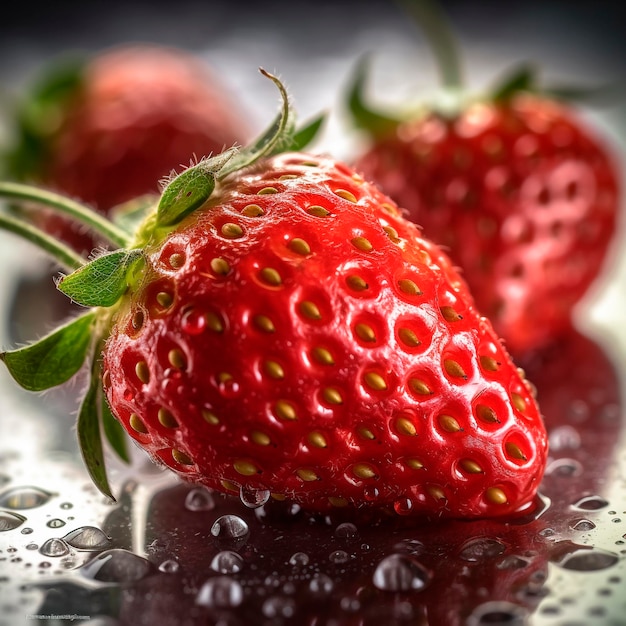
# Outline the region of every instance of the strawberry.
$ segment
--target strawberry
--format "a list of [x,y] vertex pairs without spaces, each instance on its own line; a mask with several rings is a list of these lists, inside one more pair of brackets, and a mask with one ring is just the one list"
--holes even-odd
[[[103,51],[90,58],[56,64],[46,68],[30,99],[24,102],[19,113],[20,136],[17,145],[7,157],[9,173],[14,179],[38,183],[80,199],[106,214],[114,207],[143,194],[157,194],[159,180],[196,156],[222,152],[224,148],[248,139],[248,129],[243,112],[220,79],[197,57],[182,50],[154,45],[129,44]],[[64,238],[80,250],[91,251],[94,242],[71,222],[48,212],[41,223],[47,231]]]
[[[530,508],[546,461],[546,432],[530,386],[502,346],[488,321],[479,315],[463,280],[439,247],[425,239],[389,198],[343,163],[299,151],[304,131],[291,140],[290,108],[282,85],[274,78],[284,97],[282,117],[254,146],[235,155],[232,150],[189,168],[168,183],[154,212],[148,215],[123,248],[99,257],[58,281],[59,289],[90,311],[38,344],[1,355],[13,375],[24,387],[37,388],[64,380],[75,373],[92,346],[96,346],[91,385],[79,414],[79,435],[90,471],[103,491],[110,493],[98,451],[96,412],[111,412],[129,435],[154,459],[188,480],[254,500],[287,499],[315,512],[341,507],[382,509],[401,514],[471,517],[507,516]],[[124,240],[109,228],[110,239]]]
[[[545,345],[571,327],[573,307],[581,300],[602,269],[614,234],[620,205],[619,177],[611,150],[596,128],[586,122],[578,111],[547,92],[542,94],[535,86],[530,72],[525,67],[487,96],[457,96],[455,106],[425,105],[401,118],[392,119],[369,110],[363,96],[365,66],[361,64],[352,87],[350,102],[356,124],[368,131],[366,148],[354,156],[354,168],[375,182],[407,211],[407,216],[422,227],[425,235],[447,249],[453,261],[461,268],[481,312],[488,317],[514,356]],[[448,72],[447,89],[458,88],[457,72]]]

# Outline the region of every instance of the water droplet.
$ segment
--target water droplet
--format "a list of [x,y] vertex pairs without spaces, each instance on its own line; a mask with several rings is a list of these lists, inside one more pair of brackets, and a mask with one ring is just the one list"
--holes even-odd
[[0,506],[18,510],[22,510],[35,508],[41,506],[49,501],[53,494],[36,487],[24,486],[26,487],[16,487],[9,490],[0,495]]
[[0,532],[13,530],[17,528],[23,524],[26,520],[26,518],[16,513],[5,511],[0,511]]
[[296,602],[291,598],[287,598],[279,596],[274,596],[267,598],[263,604],[262,611],[264,616],[271,619],[278,618],[291,618],[295,615],[296,609]]
[[550,434],[549,439],[550,449],[554,452],[565,450],[575,450],[579,448],[581,444],[581,437],[578,431],[574,427],[567,425],[555,428]]
[[500,555],[505,552],[506,546],[498,540],[486,537],[481,537],[469,540],[465,543],[459,554],[460,558],[466,561],[473,562],[479,562],[486,561]]
[[351,596],[346,596],[341,599],[340,604],[341,609],[349,613],[354,613],[358,612],[361,608],[361,604],[358,598]]
[[289,564],[295,566],[299,567],[303,567],[308,564],[310,559],[307,553],[301,552],[296,552],[291,556],[289,560]]
[[153,568],[152,564],[146,559],[126,550],[120,549],[112,549],[100,554],[80,568],[80,572],[84,577],[102,582],[115,583],[124,583],[137,581],[142,579],[149,575]]
[[67,555],[70,551],[70,547],[63,539],[57,538],[51,538],[44,542],[39,550],[40,554],[49,557],[59,557]]
[[216,537],[235,538],[241,538],[246,537],[249,533],[249,528],[246,522],[241,518],[235,515],[225,515],[218,518],[214,523],[211,529],[211,534]]
[[416,560],[409,556],[401,554],[393,554],[384,558],[377,566],[373,575],[373,583],[379,590],[396,592],[399,591],[420,590],[427,586],[431,579],[431,574]]
[[581,571],[594,571],[606,569],[616,564],[619,560],[618,554],[596,548],[587,549],[583,548],[564,555],[556,564],[568,570]]
[[33,529],[29,527],[26,527],[21,530],[21,534],[28,535],[26,534],[31,534],[33,531]]
[[332,563],[337,564],[343,564],[349,561],[350,557],[348,553],[342,550],[337,550],[330,553],[329,559]]
[[99,528],[91,526],[84,526],[72,531],[62,538],[72,547],[79,550],[94,551],[105,549],[111,544],[110,538]]
[[331,593],[333,589],[334,585],[333,580],[327,575],[322,573],[318,573],[310,580],[309,585],[309,589],[313,594],[318,595],[327,595]]
[[335,537],[340,538],[354,538],[358,536],[358,529],[354,524],[347,522],[338,525],[334,532]]
[[222,380],[220,380],[218,384],[218,390],[221,395],[225,398],[229,399],[234,398],[240,393],[241,389],[239,383],[234,379],[229,377]]
[[204,313],[194,308],[189,308],[184,314],[181,320],[181,329],[186,333],[190,335],[198,335],[202,333],[206,327],[207,323],[207,319]]
[[602,497],[597,495],[589,495],[591,496],[586,496],[573,503],[572,506],[577,509],[587,511],[593,511],[598,510],[605,507],[609,505],[609,502]]
[[65,503],[61,503],[60,508],[64,510],[68,510],[73,508],[73,504],[68,502],[63,502]]
[[473,611],[467,619],[467,626],[526,626],[528,618],[528,612],[524,607],[505,601],[491,601],[478,606]]
[[550,475],[562,478],[568,478],[580,476],[583,472],[583,466],[579,461],[569,458],[561,458],[553,461],[546,467],[545,475]]
[[24,547],[28,550],[37,550],[39,546],[35,543],[31,542],[32,543],[29,543]]
[[169,559],[162,562],[159,566],[159,571],[166,573],[175,573],[179,571],[180,567],[179,563],[173,559]]
[[185,508],[191,511],[197,512],[198,511],[208,511],[215,508],[215,502],[212,493],[207,489],[203,487],[198,487],[189,491],[185,499]]
[[416,555],[423,553],[425,545],[419,540],[417,539],[405,539],[394,545],[394,549],[400,552],[404,552],[409,554]]
[[498,562],[496,567],[501,570],[517,570],[522,569],[526,567],[531,563],[530,559],[522,556],[514,555],[509,555],[504,557]]
[[270,490],[260,490],[250,489],[242,486],[240,490],[240,500],[247,508],[255,509],[260,507],[267,503],[271,495]]
[[237,581],[225,576],[217,576],[206,581],[201,588],[196,599],[196,604],[212,608],[232,608],[240,605],[243,599],[243,590],[241,586]]
[[398,500],[393,503],[393,507],[395,511],[398,515],[409,515],[413,508],[413,501],[409,498],[403,498]]
[[56,518],[55,519],[49,520],[46,525],[51,528],[59,528],[65,526],[66,522],[60,519]]
[[211,568],[215,571],[222,574],[233,574],[239,572],[243,567],[244,562],[242,557],[236,552],[225,550],[215,555],[211,563]]
[[596,524],[590,520],[586,519],[581,519],[570,522],[570,529],[582,532],[590,531],[596,528]]

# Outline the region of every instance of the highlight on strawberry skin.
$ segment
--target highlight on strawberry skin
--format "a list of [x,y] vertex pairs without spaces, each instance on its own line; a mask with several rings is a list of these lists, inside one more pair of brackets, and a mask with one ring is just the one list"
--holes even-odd
[[78,439],[91,477],[102,492],[113,497],[106,473],[100,429],[120,456],[125,457],[126,434],[160,464],[187,480],[257,501],[285,498],[312,512],[377,510],[387,515],[468,518],[514,516],[531,509],[546,463],[548,437],[530,384],[514,364],[487,319],[479,314],[466,284],[444,251],[426,238],[391,199],[342,162],[304,150],[320,127],[321,119],[299,128],[283,83],[263,70],[279,89],[283,107],[272,125],[253,144],[201,160],[169,180],[156,204],[134,219],[115,223],[64,197],[20,184],[0,183],[0,197],[43,203],[88,226],[112,243],[108,252],[87,260],[19,218],[3,214],[0,225],[42,246],[68,270],[57,283],[59,290],[84,307],[84,313],[36,343],[0,354],[16,382],[33,392],[64,383],[88,366],[91,380],[78,414]]

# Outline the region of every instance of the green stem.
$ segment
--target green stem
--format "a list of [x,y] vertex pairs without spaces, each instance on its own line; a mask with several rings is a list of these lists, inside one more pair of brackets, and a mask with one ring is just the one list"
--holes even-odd
[[65,245],[42,231],[26,223],[5,214],[0,213],[0,229],[13,233],[33,243],[52,257],[65,269],[69,271],[75,270],[83,266],[86,262],[82,257]]
[[118,247],[126,247],[129,242],[127,234],[107,219],[89,208],[60,194],[23,184],[10,182],[0,182],[0,196],[9,199],[32,202],[48,207],[72,218],[83,224]]
[[437,63],[443,87],[453,91],[459,91],[463,86],[463,82],[460,58],[457,48],[456,38],[444,13],[435,0],[398,0],[400,4],[404,6],[408,13],[412,13],[428,40]]

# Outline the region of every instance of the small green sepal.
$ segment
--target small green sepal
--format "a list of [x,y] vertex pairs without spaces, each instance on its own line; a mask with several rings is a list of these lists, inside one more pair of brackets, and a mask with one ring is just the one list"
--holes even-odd
[[297,152],[302,150],[310,144],[315,139],[326,119],[326,114],[321,114],[295,131],[291,140],[284,150]]
[[100,256],[68,275],[61,278],[57,284],[58,289],[78,304],[89,307],[99,306],[104,307],[109,307],[115,304],[126,291],[129,285],[129,278],[135,265],[143,259],[143,251],[138,249],[131,250],[120,250]]
[[491,91],[491,98],[497,102],[505,102],[518,93],[525,91],[536,91],[536,70],[534,66],[528,63],[523,63],[510,70],[504,77],[498,81],[496,85]]
[[75,375],[84,363],[91,343],[92,329],[95,318],[95,312],[90,312],[61,327],[37,342],[15,350],[0,353],[0,358],[6,365],[13,378],[24,388],[30,391],[42,391],[63,384]]

